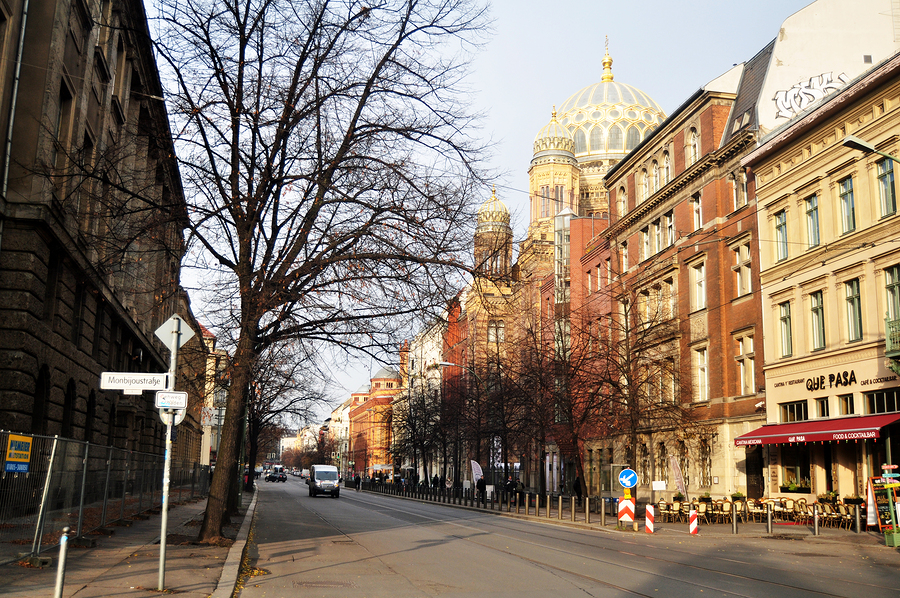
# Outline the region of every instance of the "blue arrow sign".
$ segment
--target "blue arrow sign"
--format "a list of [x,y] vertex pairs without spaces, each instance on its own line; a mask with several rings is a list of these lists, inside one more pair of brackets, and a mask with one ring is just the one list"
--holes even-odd
[[637,475],[635,471],[629,468],[625,468],[619,473],[618,480],[621,486],[625,488],[631,488],[636,486],[637,480]]

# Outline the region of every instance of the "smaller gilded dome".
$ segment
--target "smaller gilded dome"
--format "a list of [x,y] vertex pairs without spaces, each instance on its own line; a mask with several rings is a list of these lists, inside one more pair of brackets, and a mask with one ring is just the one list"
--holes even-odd
[[482,230],[486,229],[509,228],[511,219],[510,213],[507,207],[501,200],[496,197],[496,189],[494,187],[490,198],[484,202],[478,211],[477,219],[478,225],[478,229]]
[[567,128],[559,123],[556,116],[556,109],[554,105],[552,113],[551,121],[540,130],[535,138],[533,147],[535,156],[544,152],[562,152],[574,156],[575,144],[574,138]]

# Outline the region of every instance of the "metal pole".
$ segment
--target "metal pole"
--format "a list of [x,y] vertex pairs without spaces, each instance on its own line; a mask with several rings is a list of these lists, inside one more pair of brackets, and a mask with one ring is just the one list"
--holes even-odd
[[767,530],[767,534],[772,534],[772,506],[770,502],[766,502],[766,508]]
[[854,530],[857,534],[861,533],[861,512],[860,505],[856,504],[858,505],[854,505]]
[[53,464],[58,441],[58,436],[54,436],[54,439],[51,451],[42,497],[35,534],[32,547],[32,556],[37,556],[40,551],[40,544],[43,533],[44,520],[46,509],[46,504],[48,499],[50,482],[53,470]]
[[163,480],[163,490],[161,518],[160,553],[159,562],[158,591],[164,591],[166,549],[167,533],[167,527],[169,496],[169,476],[171,460],[172,437],[172,424],[174,420],[174,415],[171,411],[167,410],[166,415],[166,427],[165,458]]
[[111,467],[112,446],[108,447],[106,474],[104,489],[102,513],[100,525],[103,528],[106,524],[106,518],[108,502]]
[[62,598],[63,594],[64,581],[65,575],[66,561],[69,527],[64,527],[63,532],[60,538],[58,563],[55,588],[54,593],[54,598]]
[[732,534],[737,536],[738,532],[738,514],[732,505],[731,513],[732,519]]
[[600,497],[600,504],[601,526],[605,528],[606,522],[606,503],[602,497]]
[[82,537],[83,516],[84,510],[85,488],[86,483],[87,467],[89,455],[90,443],[85,442],[85,450],[83,462],[83,466],[81,486],[79,505],[78,520],[76,531],[76,537],[78,538]]
[[563,497],[561,493],[558,498],[558,519],[562,521],[563,509]]
[[576,503],[576,498],[574,495],[570,497],[571,517],[571,521],[576,521],[576,512],[577,508]]
[[814,519],[814,535],[817,536],[819,535],[819,507],[818,503],[813,505]]
[[590,499],[590,497],[586,495],[585,500],[585,522],[590,525],[591,522]]

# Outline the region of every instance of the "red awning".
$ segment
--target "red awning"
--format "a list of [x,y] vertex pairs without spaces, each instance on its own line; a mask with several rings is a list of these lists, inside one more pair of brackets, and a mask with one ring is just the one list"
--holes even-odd
[[735,438],[735,446],[746,446],[770,444],[869,439],[880,438],[880,432],[882,428],[900,419],[900,413],[885,414],[835,419],[828,419],[766,425],[751,432]]

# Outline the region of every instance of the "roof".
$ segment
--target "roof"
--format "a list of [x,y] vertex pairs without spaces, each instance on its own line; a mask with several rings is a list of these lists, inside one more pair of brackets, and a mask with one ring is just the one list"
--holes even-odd
[[757,107],[770,62],[771,55],[775,44],[774,39],[746,63],[733,107],[722,139],[721,146],[725,146],[735,134],[742,130],[757,130],[759,125]]

